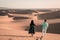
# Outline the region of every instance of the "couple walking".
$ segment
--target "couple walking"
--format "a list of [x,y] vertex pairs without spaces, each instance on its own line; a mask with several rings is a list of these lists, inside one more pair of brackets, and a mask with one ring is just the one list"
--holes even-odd
[[[46,18],[42,24],[42,33],[41,38],[45,37],[45,36],[48,26],[48,25]],[[33,20],[31,20],[29,31],[29,35],[30,34],[33,36],[35,33],[35,25]]]

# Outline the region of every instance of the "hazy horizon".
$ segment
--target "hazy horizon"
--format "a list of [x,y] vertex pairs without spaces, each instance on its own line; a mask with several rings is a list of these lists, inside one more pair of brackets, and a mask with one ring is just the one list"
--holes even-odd
[[4,7],[11,8],[22,9],[20,8],[24,9],[28,9],[33,8],[31,9],[38,8],[60,8],[60,0],[0,0],[0,7]]

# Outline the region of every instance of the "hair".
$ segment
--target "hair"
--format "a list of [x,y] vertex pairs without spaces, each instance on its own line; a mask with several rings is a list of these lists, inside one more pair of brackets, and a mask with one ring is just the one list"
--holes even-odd
[[32,19],[30,25],[34,25],[34,21]]
[[43,21],[46,22],[48,20],[46,19]]

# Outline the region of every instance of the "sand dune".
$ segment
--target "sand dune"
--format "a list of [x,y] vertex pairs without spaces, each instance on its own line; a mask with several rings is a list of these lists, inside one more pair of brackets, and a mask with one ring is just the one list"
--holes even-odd
[[50,19],[48,20],[55,19],[60,19],[60,11],[56,11],[56,12],[47,13],[38,15],[38,19]]
[[[35,31],[36,32],[35,35],[32,38],[30,34],[28,34],[29,24],[30,24],[31,19],[21,19],[21,20],[14,20],[6,16],[2,16],[2,17],[0,16],[0,19],[1,21],[0,21],[0,40],[36,40],[37,37],[39,37],[38,39],[40,39],[40,36],[41,36],[41,25],[43,21],[42,19],[44,19],[44,18],[48,18],[49,27],[46,35],[46,40],[60,40],[60,31],[59,30],[60,30],[60,12],[56,13],[55,11],[54,13],[50,13],[50,14],[41,14],[39,17],[43,18],[41,19],[42,20],[39,19],[34,21],[37,26],[35,27]],[[45,15],[44,17],[43,15]],[[47,16],[49,16],[47,17]],[[50,17],[50,16],[52,16]],[[4,19],[2,20],[2,19]],[[55,13],[55,14],[54,13]],[[42,16],[41,15],[42,15]]]

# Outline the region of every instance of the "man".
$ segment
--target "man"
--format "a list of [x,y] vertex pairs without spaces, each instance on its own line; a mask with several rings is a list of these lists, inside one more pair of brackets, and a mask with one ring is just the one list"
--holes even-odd
[[45,37],[48,26],[48,25],[46,18],[42,24],[42,35],[40,39],[42,40],[43,37],[44,39],[45,40]]

